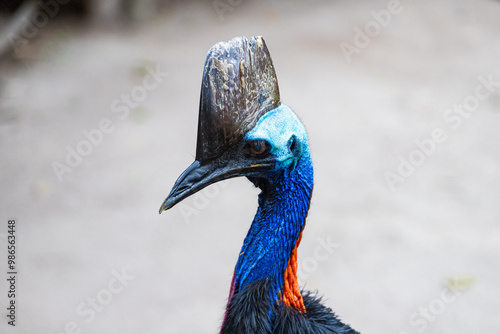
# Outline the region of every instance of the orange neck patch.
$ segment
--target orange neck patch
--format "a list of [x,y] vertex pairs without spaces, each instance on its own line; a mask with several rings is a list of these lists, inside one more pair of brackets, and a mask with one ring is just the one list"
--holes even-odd
[[284,283],[281,297],[281,301],[285,304],[293,307],[302,312],[306,312],[303,300],[300,290],[297,277],[297,249],[300,243],[302,236],[302,231],[300,233],[295,246],[291,253],[284,276]]

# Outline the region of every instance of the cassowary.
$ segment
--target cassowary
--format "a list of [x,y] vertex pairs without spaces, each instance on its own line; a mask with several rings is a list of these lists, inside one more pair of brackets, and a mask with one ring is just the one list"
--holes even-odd
[[324,333],[358,333],[349,326],[340,322],[330,308],[324,306],[316,295],[299,289],[297,278],[297,252],[308,211],[313,187],[313,167],[305,128],[291,109],[280,102],[277,78],[269,52],[262,37],[254,37],[248,40],[242,36],[225,43],[218,43],[209,50],[205,64],[202,82],[195,161],[180,176],[160,208],[160,213],[212,183],[238,176],[245,176],[257,187],[261,189],[258,201],[258,210],[245,239],[234,271],[226,311],[220,333],[285,333],[289,334]]

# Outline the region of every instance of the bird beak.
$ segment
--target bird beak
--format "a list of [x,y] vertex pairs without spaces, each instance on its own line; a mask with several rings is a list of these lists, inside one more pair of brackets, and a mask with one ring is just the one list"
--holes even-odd
[[170,193],[161,206],[160,213],[171,208],[184,199],[211,184],[226,179],[239,176],[258,176],[259,173],[272,169],[275,163],[273,159],[255,159],[243,156],[241,152],[241,141],[264,114],[280,105],[279,89],[275,71],[269,52],[262,37],[257,36],[248,40],[242,36],[225,43],[218,43],[209,50],[205,63],[201,89],[196,156],[196,161],[184,171],[174,185]]
[[227,152],[222,157],[205,163],[195,160],[180,176],[175,183],[170,193],[161,206],[159,212],[160,213],[171,208],[176,204],[206,187],[211,184],[227,179],[240,176],[251,176],[266,171],[271,170],[275,164],[274,160],[270,159],[265,161],[250,161],[242,158],[236,159],[226,159],[232,154]]

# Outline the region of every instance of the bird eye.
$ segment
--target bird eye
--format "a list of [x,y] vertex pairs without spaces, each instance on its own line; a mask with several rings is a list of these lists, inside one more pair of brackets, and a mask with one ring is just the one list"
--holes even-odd
[[261,139],[257,139],[250,142],[246,144],[245,150],[247,153],[249,155],[257,157],[263,157],[269,153],[270,149],[270,144],[266,141]]

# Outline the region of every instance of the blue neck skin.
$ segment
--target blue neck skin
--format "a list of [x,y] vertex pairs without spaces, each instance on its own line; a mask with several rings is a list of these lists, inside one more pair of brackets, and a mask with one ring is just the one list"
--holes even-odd
[[[278,155],[278,162],[275,168],[264,176],[248,178],[263,191],[259,194],[259,208],[242,247],[235,270],[234,285],[235,292],[242,290],[247,285],[260,279],[269,279],[271,283],[270,296],[273,303],[279,303],[279,293],[284,283],[284,275],[291,252],[295,248],[297,239],[304,226],[310,202],[313,186],[313,168],[306,136],[301,123],[293,114],[301,129],[297,138],[301,138],[301,151],[299,156],[291,159],[290,156],[284,156],[281,162]],[[286,115],[281,117],[280,123],[285,122],[289,128],[290,122]],[[288,139],[289,131],[281,134],[284,139]],[[276,126],[276,120],[269,128]]]

